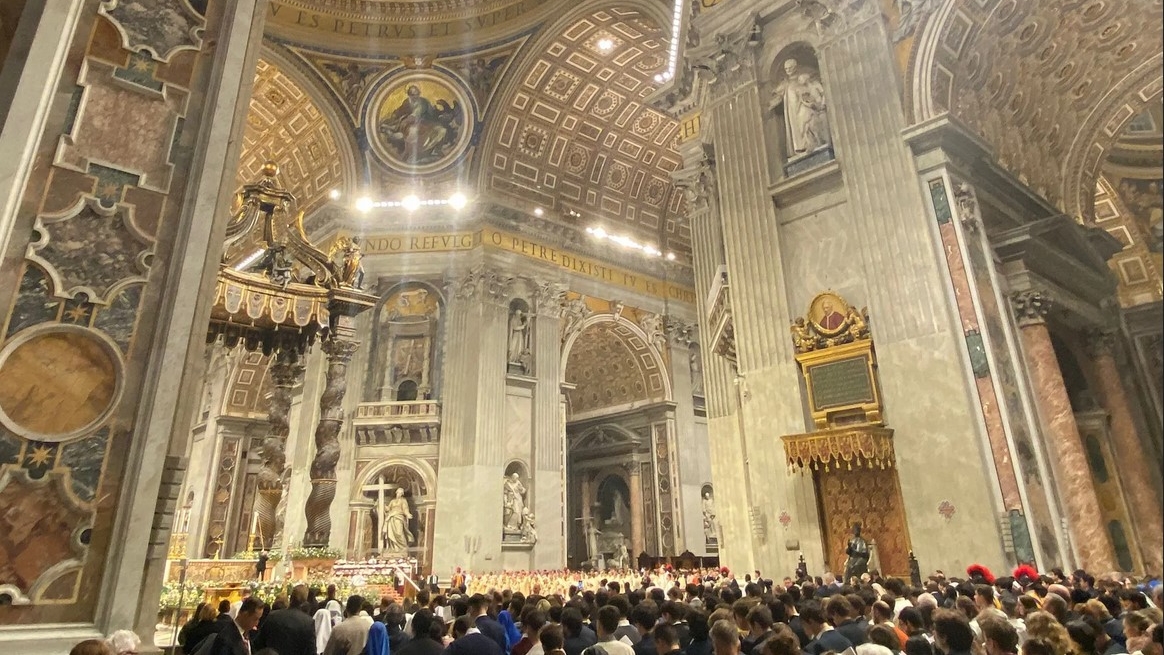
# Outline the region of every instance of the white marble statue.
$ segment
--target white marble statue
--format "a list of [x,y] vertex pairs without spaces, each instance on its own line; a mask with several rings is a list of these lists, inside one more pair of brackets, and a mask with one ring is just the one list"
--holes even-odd
[[389,553],[405,553],[413,542],[414,538],[409,528],[409,522],[413,517],[407,500],[404,496],[404,488],[397,488],[393,499],[387,505],[385,513],[384,542]]
[[625,539],[623,539],[616,548],[612,561],[613,568],[622,569],[627,569],[630,565],[630,554],[629,554]]
[[505,533],[521,534],[527,510],[525,500],[526,489],[519,474],[515,472],[504,480],[503,491],[503,529]]
[[815,70],[804,68],[794,59],[789,59],[784,62],[785,79],[781,81],[771,104],[771,109],[783,105],[785,125],[790,159],[802,157],[830,145],[831,141],[824,90],[819,74]]
[[703,527],[705,536],[705,540],[710,541],[717,538],[718,532],[718,528],[713,493],[710,489],[706,489],[703,494],[702,503]]
[[529,320],[528,315],[523,309],[514,309],[509,318],[509,334],[507,354],[509,363],[520,363],[528,349],[528,342]]
[[618,489],[613,489],[612,509],[607,521],[607,525],[624,526],[628,525],[629,519],[629,506]]
[[600,553],[598,545],[598,536],[603,533],[597,527],[593,518],[587,518],[584,528],[586,539],[588,560],[596,561]]

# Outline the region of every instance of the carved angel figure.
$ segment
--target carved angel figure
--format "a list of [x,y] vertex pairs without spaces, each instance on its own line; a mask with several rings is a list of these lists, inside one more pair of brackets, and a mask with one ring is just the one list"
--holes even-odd
[[816,346],[816,340],[807,325],[804,318],[797,318],[790,327],[796,352],[801,353],[808,352],[814,350]]
[[868,327],[865,317],[867,313],[865,309],[858,311],[855,307],[849,306],[846,320],[849,326],[848,333],[853,340],[865,338],[868,334]]

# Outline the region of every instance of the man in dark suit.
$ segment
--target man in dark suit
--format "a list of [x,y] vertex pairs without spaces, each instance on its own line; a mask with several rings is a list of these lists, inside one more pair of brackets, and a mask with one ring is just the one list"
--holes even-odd
[[[483,632],[479,631],[470,632],[474,627],[473,619],[467,615],[456,618],[453,628],[454,640],[445,651],[445,655],[504,655],[506,651]],[[504,632],[501,637],[504,639]]]
[[252,649],[256,652],[265,648],[273,649],[281,655],[317,655],[314,622],[306,613],[307,595],[307,585],[299,584],[292,589],[288,608],[274,611],[268,615],[252,645]]
[[818,602],[813,601],[808,603],[801,609],[800,614],[805,630],[811,641],[802,649],[809,655],[820,655],[826,652],[842,653],[846,650],[852,648],[852,644],[849,640],[827,623],[825,612]]
[[249,655],[253,652],[249,641],[249,634],[257,627],[264,608],[264,603],[256,597],[252,596],[244,600],[235,619],[218,634],[210,651],[210,655]]
[[231,601],[223,599],[218,606],[218,615],[215,620],[215,627],[214,634],[217,634],[221,632],[223,628],[232,624],[233,620],[230,615]]
[[507,643],[505,630],[498,621],[489,616],[487,612],[490,601],[487,597],[481,594],[476,594],[469,599],[469,615],[473,620],[474,625],[479,631],[498,645],[503,653],[507,651]]

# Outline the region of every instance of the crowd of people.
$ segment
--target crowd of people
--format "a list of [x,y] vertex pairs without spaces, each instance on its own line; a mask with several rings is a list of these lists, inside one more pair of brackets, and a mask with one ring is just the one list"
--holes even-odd
[[[663,569],[609,577],[561,572],[483,576],[440,594],[426,590],[401,604],[384,597],[376,607],[357,594],[341,602],[330,587],[326,594],[301,585],[268,606],[255,596],[213,607],[201,606],[179,635],[184,654],[206,655],[988,655],[1163,655],[1161,583],[1108,576],[1097,579],[1085,572],[1039,574],[1027,565],[998,578],[982,566],[971,566],[964,577],[948,577],[937,571],[919,587],[899,579],[865,575],[845,583],[833,577],[767,580],[757,572],[740,580],[726,570],[704,570],[679,573]],[[79,643],[72,655],[118,655],[103,641]],[[529,590],[486,586],[518,580]],[[561,594],[556,585],[563,579],[575,579]]]

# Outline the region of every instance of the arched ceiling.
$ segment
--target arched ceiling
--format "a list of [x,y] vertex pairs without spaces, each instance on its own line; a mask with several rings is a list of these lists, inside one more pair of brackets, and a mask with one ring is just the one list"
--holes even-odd
[[[682,165],[675,145],[678,123],[644,102],[655,89],[653,78],[666,64],[668,42],[665,31],[643,14],[632,9],[605,8],[574,20],[552,38],[542,53],[527,62],[494,116],[490,117],[481,164],[486,189],[526,205],[537,205],[566,223],[584,227],[600,223],[605,229],[629,232],[634,238],[667,250],[686,252],[690,249],[690,229],[678,219],[683,213],[683,195],[673,186],[670,175]],[[598,44],[607,40],[613,46],[606,52]]]
[[1127,308],[1160,301],[1164,296],[1164,269],[1159,244],[1164,214],[1164,130],[1164,109],[1157,103],[1131,121],[1111,149],[1096,186],[1094,213],[1096,224],[1106,230],[1124,245],[1123,250],[1112,257],[1109,263],[1119,282],[1118,294],[1121,305]]
[[573,343],[568,357],[565,374],[565,381],[576,386],[567,392],[571,414],[576,415],[612,407],[618,407],[636,403],[663,400],[666,394],[663,376],[666,372],[661,370],[649,346],[628,326],[613,322],[601,322],[586,328]]
[[280,167],[279,181],[296,196],[299,208],[308,214],[326,202],[331,189],[344,187],[343,164],[335,136],[327,119],[311,96],[274,63],[259,59],[243,139],[242,153],[236,182],[239,186],[257,181],[260,177],[260,169],[267,160],[274,160]]
[[1105,154],[1124,126],[1160,90],[1164,11],[1160,0],[982,0],[978,2],[947,1],[939,14],[931,56],[919,55],[931,97],[929,110],[916,118],[947,110],[982,136],[995,149],[999,162],[1050,202],[1067,211],[1088,218],[1092,207],[1095,181]]

